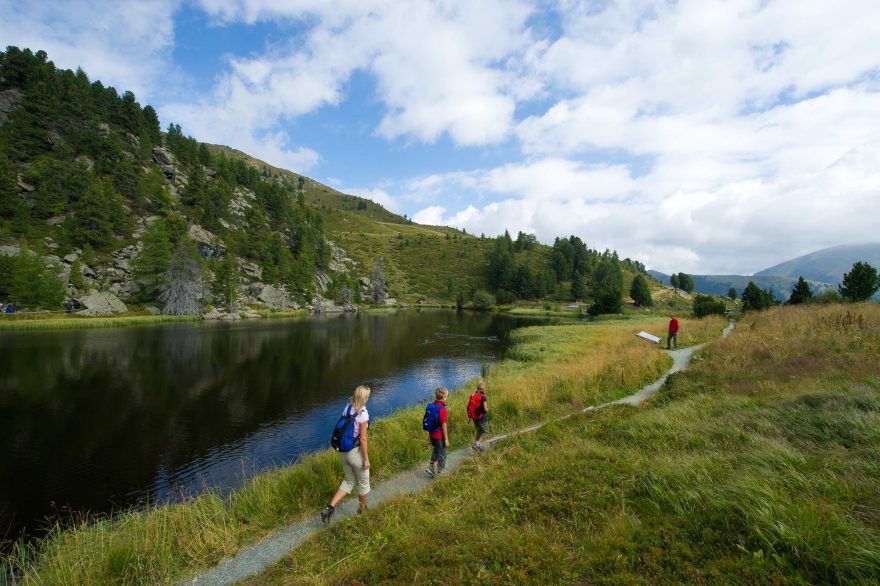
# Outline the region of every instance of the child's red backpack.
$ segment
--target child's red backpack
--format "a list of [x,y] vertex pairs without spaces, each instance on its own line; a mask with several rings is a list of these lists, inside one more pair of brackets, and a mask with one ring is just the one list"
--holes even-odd
[[468,418],[473,420],[478,419],[482,416],[481,409],[483,398],[486,396],[482,393],[476,393],[471,395],[468,403],[467,410]]

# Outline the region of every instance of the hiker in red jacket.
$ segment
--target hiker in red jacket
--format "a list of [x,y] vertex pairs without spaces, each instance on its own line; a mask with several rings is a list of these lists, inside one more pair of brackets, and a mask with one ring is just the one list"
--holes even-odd
[[670,321],[668,326],[667,345],[667,349],[671,349],[670,342],[674,342],[675,349],[677,349],[677,334],[679,330],[679,322],[677,318],[673,316]]

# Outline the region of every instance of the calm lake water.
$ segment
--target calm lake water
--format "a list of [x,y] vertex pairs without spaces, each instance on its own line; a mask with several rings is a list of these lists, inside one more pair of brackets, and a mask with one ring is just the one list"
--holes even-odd
[[366,382],[374,389],[368,405],[372,418],[383,417],[398,408],[428,401],[437,385],[453,388],[480,374],[482,364],[497,362],[507,348],[507,334],[514,328],[536,322],[494,315],[410,310],[393,315],[361,315],[306,319],[170,325],[104,330],[0,333],[0,517],[0,537],[39,533],[47,518],[69,518],[71,512],[105,513],[149,501],[173,499],[209,488],[231,489],[256,472],[293,462],[304,453],[327,447],[332,426],[355,385]]

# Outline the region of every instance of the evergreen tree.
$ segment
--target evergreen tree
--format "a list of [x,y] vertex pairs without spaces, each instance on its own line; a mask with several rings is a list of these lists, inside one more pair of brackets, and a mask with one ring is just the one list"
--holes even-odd
[[212,292],[214,295],[215,301],[221,304],[230,312],[233,310],[233,306],[237,296],[237,292],[236,288],[239,280],[239,273],[233,255],[227,253],[223,260],[217,264],[212,285]]
[[68,280],[69,284],[79,291],[85,292],[87,289],[87,284],[83,275],[82,264],[79,258],[77,258],[71,263],[69,279]]
[[678,287],[683,290],[689,293],[693,292],[695,288],[695,282],[693,278],[689,275],[681,271],[678,276]]
[[48,266],[39,255],[23,247],[20,253],[15,259],[10,287],[10,295],[13,301],[18,305],[51,309],[59,307],[63,301],[65,292],[64,287],[58,275],[57,269]]
[[588,310],[591,315],[618,313],[622,312],[623,278],[619,263],[612,258],[603,258],[600,262],[592,281],[592,290],[594,301]]
[[0,148],[0,217],[7,218],[14,217],[18,201],[16,194],[17,175],[15,167],[3,151]]
[[165,221],[159,220],[149,224],[144,232],[143,241],[143,247],[132,263],[134,277],[141,285],[140,298],[145,301],[156,299],[163,290],[165,276],[169,270],[172,256],[172,244]]
[[516,261],[513,254],[513,244],[508,235],[496,238],[495,247],[489,257],[489,286],[497,290],[513,291],[514,287],[514,283],[516,274]]
[[751,280],[742,293],[743,310],[760,310],[768,308],[777,303],[771,291],[761,289]]
[[670,276],[670,284],[676,289],[680,288],[679,276],[676,272]]
[[794,305],[811,302],[813,297],[813,293],[809,285],[802,276],[800,276],[790,295],[788,302],[789,305]]
[[584,278],[581,273],[575,272],[571,280],[571,291],[570,291],[572,299],[576,301],[582,300],[586,295],[586,286],[584,282]]
[[370,298],[375,306],[383,304],[387,296],[387,284],[385,280],[383,265],[383,257],[379,256],[377,259],[371,275]]
[[737,298],[737,292],[735,287],[730,287],[728,291],[728,298],[732,300],[736,300]]
[[164,284],[160,299],[165,303],[163,313],[171,315],[196,315],[200,312],[204,289],[202,277],[202,270],[194,243],[188,240],[182,240],[177,246],[172,257],[169,268],[164,277]]
[[843,276],[842,284],[838,286],[839,293],[844,298],[852,302],[865,301],[871,297],[880,287],[880,281],[877,270],[869,264],[865,262],[856,262],[850,271]]
[[633,299],[637,307],[647,307],[653,305],[650,289],[647,280],[641,274],[637,274],[633,279],[630,290],[630,295]]
[[113,241],[113,211],[116,206],[113,205],[114,193],[111,185],[106,180],[100,179],[91,183],[75,206],[75,222],[72,236],[75,244],[89,244],[102,249]]

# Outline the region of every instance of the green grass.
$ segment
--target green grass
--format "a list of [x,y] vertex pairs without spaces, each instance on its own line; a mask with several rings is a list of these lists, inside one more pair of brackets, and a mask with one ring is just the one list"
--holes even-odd
[[[250,584],[460,583],[464,584],[559,583],[646,584],[876,584],[880,579],[880,423],[880,306],[861,305],[823,308],[783,308],[747,315],[731,336],[710,346],[689,370],[672,376],[657,398],[642,408],[618,407],[576,417],[515,438],[470,461],[420,495],[401,498],[318,535]],[[541,344],[529,344],[526,355],[541,355]]]
[[26,316],[13,314],[12,316],[0,316],[0,331],[24,331],[70,329],[109,328],[159,324],[174,322],[184,322],[201,321],[201,316],[187,317],[163,315],[123,315],[107,317],[93,317],[71,316],[52,314]]
[[[225,499],[209,493],[184,504],[157,507],[145,512],[126,512],[109,519],[89,520],[76,527],[58,528],[45,539],[28,548],[21,544],[10,562],[24,570],[23,584],[145,584],[168,583],[211,565],[284,523],[314,515],[336,488],[342,473],[336,454],[326,451],[304,457],[298,464],[261,475]],[[510,357],[497,366],[488,378],[490,400],[493,407],[493,433],[500,433],[622,395],[655,378],[670,364],[667,356],[632,336],[638,329],[663,327],[662,320],[644,319],[619,322],[524,328],[513,332],[515,345]],[[371,426],[371,456],[375,482],[381,482],[425,459],[425,440],[420,424],[423,406],[401,410]],[[465,416],[468,391],[453,393],[448,400],[452,447],[466,446],[472,439],[472,427]],[[685,322],[685,329],[717,336],[724,321],[705,320],[700,322]]]

